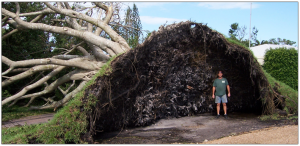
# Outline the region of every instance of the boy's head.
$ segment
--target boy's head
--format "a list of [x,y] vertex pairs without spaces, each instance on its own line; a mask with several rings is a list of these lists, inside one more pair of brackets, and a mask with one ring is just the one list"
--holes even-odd
[[221,70],[217,72],[219,73],[217,74],[219,78],[221,78],[223,74],[223,72]]

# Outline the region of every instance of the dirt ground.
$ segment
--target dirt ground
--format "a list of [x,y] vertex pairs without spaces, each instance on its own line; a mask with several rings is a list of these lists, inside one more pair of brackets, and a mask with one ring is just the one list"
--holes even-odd
[[[119,131],[107,133],[102,133],[97,135],[95,143],[108,144],[187,144],[191,143],[198,144],[196,143],[209,144],[236,144],[240,143],[247,144],[254,144],[258,143],[263,144],[298,144],[298,121],[294,122],[286,120],[281,120],[261,121],[258,117],[260,115],[241,113],[230,113],[228,120],[221,116],[221,117],[217,119],[211,114],[205,114],[188,117],[175,118],[169,119],[161,119],[154,124],[146,127],[131,128],[123,129]],[[262,137],[267,137],[264,139],[258,139]]]
[[235,136],[231,136],[222,138],[220,139],[210,141],[206,141],[202,144],[298,144],[298,125],[286,125],[288,126],[278,127],[273,127],[267,128],[260,130],[251,131],[251,132]]

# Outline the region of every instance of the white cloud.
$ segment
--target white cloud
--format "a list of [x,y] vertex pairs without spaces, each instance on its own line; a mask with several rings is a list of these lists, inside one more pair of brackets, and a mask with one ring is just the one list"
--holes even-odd
[[144,8],[156,6],[157,8],[157,6],[161,6],[167,4],[166,2],[134,2],[138,8]]
[[133,6],[134,3],[136,5],[138,9],[144,8],[155,7],[160,7],[166,4],[169,4],[166,2],[125,2],[123,3],[126,7],[129,6],[132,8]]
[[[251,3],[249,2],[200,2],[197,6],[204,7],[211,9],[237,9],[235,8],[244,9],[250,9],[250,7]],[[252,3],[252,9],[259,7],[259,5],[254,3]]]
[[166,21],[168,25],[169,24],[176,22],[177,23],[183,21],[187,21],[186,19],[182,19],[168,18],[159,17],[145,16],[140,16],[140,18],[143,23],[150,24],[158,24],[162,25],[166,23]]

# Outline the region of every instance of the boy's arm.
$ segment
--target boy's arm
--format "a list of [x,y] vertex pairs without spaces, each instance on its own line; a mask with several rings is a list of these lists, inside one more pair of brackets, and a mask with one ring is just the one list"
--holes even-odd
[[213,85],[213,87],[212,91],[213,89],[212,94],[212,98],[215,98],[215,87]]
[[228,95],[228,97],[232,96],[230,94],[230,87],[231,86],[227,85]]

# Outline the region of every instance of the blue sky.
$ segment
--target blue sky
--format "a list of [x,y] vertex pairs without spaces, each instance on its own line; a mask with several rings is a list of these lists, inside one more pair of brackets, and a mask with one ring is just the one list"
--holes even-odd
[[[227,36],[228,36],[228,32],[232,23],[237,23],[241,26],[247,26],[247,38],[248,38],[250,22],[250,2],[196,2],[192,1],[190,2],[133,2],[137,5],[143,28],[143,30],[150,30],[148,31],[158,30],[159,26],[165,24],[170,24],[188,20],[206,24],[211,28]],[[298,47],[298,2],[252,2],[251,27],[255,26],[259,31],[257,37],[258,41],[267,40],[274,38],[280,38],[295,41]],[[132,8],[133,1],[127,4]]]

